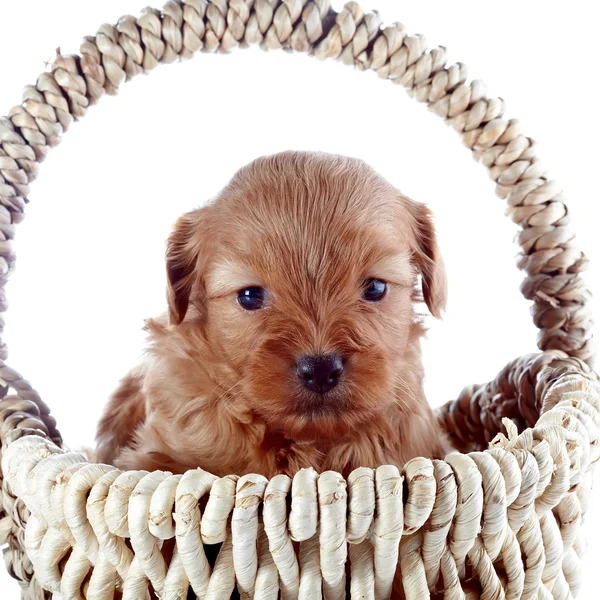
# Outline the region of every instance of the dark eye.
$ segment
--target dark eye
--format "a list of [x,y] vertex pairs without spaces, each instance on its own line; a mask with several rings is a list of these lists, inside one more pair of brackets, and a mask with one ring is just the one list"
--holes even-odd
[[237,296],[239,304],[245,309],[249,311],[259,310],[259,309],[263,308],[266,302],[267,294],[266,289],[256,286],[243,289],[238,292]]
[[381,280],[372,278],[365,280],[363,290],[363,298],[370,302],[376,302],[381,301],[384,297],[387,291],[387,283]]

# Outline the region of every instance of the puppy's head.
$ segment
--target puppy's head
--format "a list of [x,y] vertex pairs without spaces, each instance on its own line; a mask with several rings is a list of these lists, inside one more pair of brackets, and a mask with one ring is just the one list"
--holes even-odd
[[295,438],[313,438],[347,433],[397,401],[397,390],[403,386],[403,371],[409,368],[415,351],[415,304],[417,288],[433,316],[439,316],[445,305],[445,278],[429,210],[405,197],[360,160],[320,153],[288,152],[258,159],[240,170],[209,205],[182,216],[168,242],[167,260],[169,312],[171,327],[198,331],[224,368],[220,385],[237,389],[233,399],[272,428]]

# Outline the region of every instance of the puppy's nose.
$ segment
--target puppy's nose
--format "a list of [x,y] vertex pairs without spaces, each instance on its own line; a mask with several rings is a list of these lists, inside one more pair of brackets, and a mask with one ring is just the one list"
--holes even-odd
[[297,371],[297,375],[301,383],[308,389],[314,392],[323,394],[334,388],[339,382],[344,369],[342,357],[336,354],[328,354],[326,355],[306,355],[299,358],[296,363]]

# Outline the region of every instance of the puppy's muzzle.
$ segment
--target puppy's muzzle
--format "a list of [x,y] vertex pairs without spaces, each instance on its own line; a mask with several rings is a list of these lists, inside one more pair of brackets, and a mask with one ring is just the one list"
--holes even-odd
[[337,354],[327,354],[325,355],[306,355],[299,358],[296,363],[296,370],[299,381],[304,387],[313,392],[323,394],[331,390],[338,385],[344,370],[343,358]]

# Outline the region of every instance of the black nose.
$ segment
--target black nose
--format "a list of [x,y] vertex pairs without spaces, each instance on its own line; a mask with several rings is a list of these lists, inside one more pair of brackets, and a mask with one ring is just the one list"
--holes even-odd
[[339,382],[344,369],[342,358],[336,354],[303,356],[298,359],[296,365],[298,378],[305,387],[311,391],[323,394],[334,388]]

